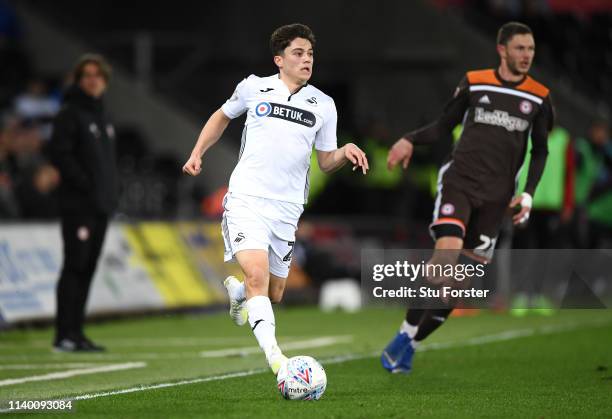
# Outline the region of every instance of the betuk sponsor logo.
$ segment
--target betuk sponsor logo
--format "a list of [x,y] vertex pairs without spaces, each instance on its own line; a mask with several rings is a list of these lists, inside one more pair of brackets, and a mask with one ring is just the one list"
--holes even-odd
[[256,115],[260,117],[271,117],[285,120],[309,127],[313,127],[316,123],[316,118],[314,114],[305,110],[275,103],[261,102],[255,108]]

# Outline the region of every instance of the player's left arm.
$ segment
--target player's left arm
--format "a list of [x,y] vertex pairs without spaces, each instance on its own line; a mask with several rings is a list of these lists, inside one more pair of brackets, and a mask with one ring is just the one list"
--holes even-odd
[[330,173],[342,167],[349,161],[353,164],[353,171],[360,167],[364,175],[365,175],[369,169],[367,158],[364,152],[359,147],[352,143],[347,143],[341,148],[331,151],[325,151],[317,150],[317,158],[320,169],[325,173]]
[[369,169],[367,158],[365,154],[359,147],[352,143],[346,143],[342,148],[337,148],[337,138],[336,134],[337,124],[337,113],[335,105],[332,100],[328,106],[323,125],[316,134],[314,145],[316,150],[318,163],[321,170],[325,173],[331,173],[345,165],[348,161],[353,164],[353,171],[359,167],[365,175]]
[[554,122],[554,111],[549,94],[544,101],[540,110],[533,123],[531,134],[532,147],[531,154],[531,159],[529,167],[525,189],[523,193],[513,198],[509,207],[521,206],[521,210],[513,216],[513,222],[515,225],[525,223],[529,218],[533,198],[535,190],[544,170],[548,151],[547,141],[549,132],[552,130]]

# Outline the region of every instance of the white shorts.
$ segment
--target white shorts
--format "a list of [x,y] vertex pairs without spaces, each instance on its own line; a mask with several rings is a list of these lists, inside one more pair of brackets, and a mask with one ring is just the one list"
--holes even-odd
[[224,261],[228,262],[234,260],[234,255],[241,250],[264,250],[268,252],[269,266],[270,273],[281,278],[287,278],[293,253],[297,224],[302,211],[302,205],[279,201],[258,197],[228,192],[225,197],[223,203],[224,211],[222,221],[222,232],[225,246]]

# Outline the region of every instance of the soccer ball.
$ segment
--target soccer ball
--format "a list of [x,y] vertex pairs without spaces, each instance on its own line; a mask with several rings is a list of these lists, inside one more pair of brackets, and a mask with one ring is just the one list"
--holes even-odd
[[285,399],[294,400],[316,400],[320,399],[325,391],[327,383],[326,373],[321,365],[314,358],[307,356],[297,356],[289,359],[287,363],[281,367],[277,375],[277,385],[280,393]]

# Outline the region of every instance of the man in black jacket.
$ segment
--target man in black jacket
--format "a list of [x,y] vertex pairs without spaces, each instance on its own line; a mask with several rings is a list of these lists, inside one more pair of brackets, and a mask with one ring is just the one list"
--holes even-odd
[[68,352],[79,351],[100,351],[105,349],[91,342],[83,333],[85,307],[91,282],[101,250],[109,219],[116,206],[117,200],[114,136],[114,128],[107,122],[101,101],[110,77],[110,68],[102,56],[90,54],[82,56],[74,69],[74,83],[66,93],[63,106],[55,120],[50,150],[53,161],[60,171],[61,182],[59,191],[62,233],[64,244],[64,262],[57,288],[56,336],[53,345],[56,350]]

